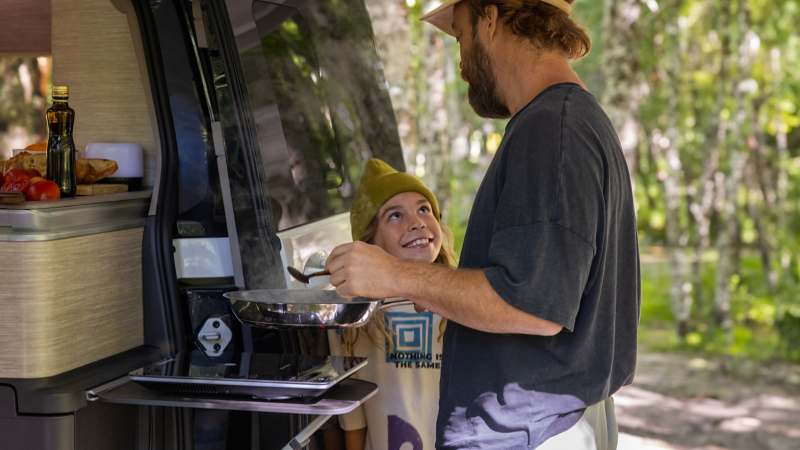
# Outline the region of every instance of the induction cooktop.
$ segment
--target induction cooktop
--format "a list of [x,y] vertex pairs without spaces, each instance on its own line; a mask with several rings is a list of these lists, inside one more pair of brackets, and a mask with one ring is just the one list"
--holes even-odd
[[320,395],[367,364],[367,359],[358,357],[326,356],[238,352],[224,353],[217,357],[210,357],[198,350],[183,352],[130,373],[131,380],[156,391],[179,394],[222,395],[243,395],[255,398],[269,399],[312,398]]

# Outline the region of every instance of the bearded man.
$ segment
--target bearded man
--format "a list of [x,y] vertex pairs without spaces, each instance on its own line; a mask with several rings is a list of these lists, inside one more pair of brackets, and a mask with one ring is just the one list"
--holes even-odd
[[436,448],[443,449],[615,449],[616,431],[611,394],[632,381],[636,362],[636,343],[640,304],[639,259],[634,205],[628,171],[615,130],[595,98],[588,93],[568,62],[587,55],[591,44],[585,31],[570,18],[571,0],[450,0],[422,18],[459,40],[462,76],[469,84],[469,102],[479,116],[490,118],[512,118],[473,203],[458,270],[396,259],[374,246],[360,242],[338,246],[327,260],[332,282],[341,296],[404,297],[415,303],[418,310],[427,309],[450,320],[444,338]]

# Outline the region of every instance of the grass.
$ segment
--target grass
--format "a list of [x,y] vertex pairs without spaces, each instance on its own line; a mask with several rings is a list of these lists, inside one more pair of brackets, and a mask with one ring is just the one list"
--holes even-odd
[[704,258],[702,269],[702,297],[705,303],[699,307],[694,304],[688,334],[684,340],[678,336],[671,307],[670,280],[666,259],[649,257],[645,254],[642,259],[642,300],[639,339],[640,348],[647,351],[671,351],[712,356],[724,355],[761,361],[787,359],[794,360],[798,355],[791,353],[792,347],[776,326],[777,315],[776,298],[768,294],[760,260],[756,255],[743,255],[738,273],[731,281],[731,305],[734,322],[733,332],[730,336],[714,323],[712,314],[717,263],[714,258]]

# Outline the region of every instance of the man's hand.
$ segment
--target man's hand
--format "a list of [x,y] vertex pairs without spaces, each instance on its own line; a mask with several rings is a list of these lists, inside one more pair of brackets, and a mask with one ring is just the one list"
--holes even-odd
[[403,297],[413,302],[418,312],[425,309],[468,327],[487,332],[541,335],[550,336],[561,332],[562,326],[516,309],[506,302],[494,291],[482,270],[458,270],[446,267],[398,259],[376,246],[359,241],[336,247],[327,261],[326,268],[331,274],[330,282],[342,297],[349,298],[360,296],[378,299],[390,297]]
[[330,282],[335,287],[338,294],[345,298],[351,298],[359,296],[377,299],[398,296],[393,275],[401,261],[377,246],[358,241],[337,246],[327,260],[326,269],[331,273]]

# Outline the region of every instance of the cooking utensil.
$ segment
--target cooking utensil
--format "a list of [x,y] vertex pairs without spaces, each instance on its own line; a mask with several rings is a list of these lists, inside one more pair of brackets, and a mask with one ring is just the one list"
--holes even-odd
[[310,278],[317,276],[329,276],[330,272],[326,270],[309,274],[307,275],[303,273],[291,266],[287,266],[287,269],[290,275],[298,281],[302,283],[306,284],[310,283]]
[[302,290],[272,289],[270,290],[238,291],[227,292],[223,295],[229,299],[234,315],[243,323],[262,328],[356,328],[367,324],[379,309],[412,304],[407,300],[399,298],[375,299],[361,297],[345,299],[332,290]]

